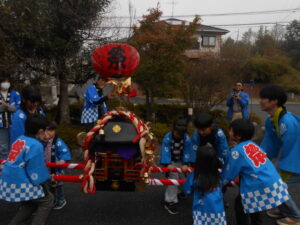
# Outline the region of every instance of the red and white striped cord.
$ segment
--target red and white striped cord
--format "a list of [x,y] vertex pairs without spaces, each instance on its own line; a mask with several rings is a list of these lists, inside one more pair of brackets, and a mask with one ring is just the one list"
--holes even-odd
[[173,185],[178,186],[184,183],[185,181],[185,179],[160,179],[150,178],[150,181],[148,185],[153,186],[166,186]]
[[[166,167],[152,167],[150,168],[151,172],[155,173],[166,172],[184,173],[183,172],[181,168],[176,168],[176,167],[171,171]],[[190,173],[194,170],[193,168],[189,168],[184,172]]]
[[[178,186],[182,185],[185,181],[185,179],[160,179],[150,178],[150,181],[148,185],[153,186],[167,186],[171,185]],[[238,183],[237,179],[226,184],[226,186],[232,186],[230,187],[238,186],[239,182]]]

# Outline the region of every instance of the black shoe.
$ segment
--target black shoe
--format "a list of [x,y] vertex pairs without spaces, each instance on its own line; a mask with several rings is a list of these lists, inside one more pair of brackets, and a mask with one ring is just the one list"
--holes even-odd
[[179,199],[186,199],[189,197],[182,192],[177,195]]
[[176,203],[170,202],[172,203],[165,202],[164,208],[171,214],[174,215],[179,213],[178,210],[178,204]]
[[53,210],[59,210],[63,208],[66,204],[67,203],[66,200],[58,200],[55,204],[53,208]]

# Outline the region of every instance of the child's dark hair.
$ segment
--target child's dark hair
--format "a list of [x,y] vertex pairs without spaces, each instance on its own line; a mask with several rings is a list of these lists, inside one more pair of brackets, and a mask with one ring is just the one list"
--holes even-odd
[[54,130],[57,130],[58,126],[56,122],[54,121],[50,121],[48,127],[47,125],[47,130],[52,130],[50,131]]
[[25,122],[25,135],[28,136],[35,136],[38,132],[41,129],[45,130],[47,127],[49,123],[47,119],[43,116],[39,114],[29,114],[26,119]]
[[22,90],[21,95],[22,93],[22,98],[26,100],[28,100],[32,102],[40,102],[42,101],[41,94],[39,89],[29,85],[29,86],[24,87]]
[[178,131],[181,136],[185,135],[184,134],[187,130],[187,121],[186,119],[182,117],[179,117],[174,121],[173,126],[173,131]]
[[217,156],[216,150],[210,145],[206,145],[198,148],[197,153],[197,157],[195,165],[195,172],[194,179],[195,189],[201,192],[203,195],[208,192],[219,186],[220,182],[220,174],[218,170],[222,166],[220,161]]
[[260,92],[260,98],[265,99],[273,100],[277,100],[278,102],[277,106],[282,106],[286,103],[287,99],[287,95],[284,89],[281,87],[277,85],[271,85],[264,87]]
[[209,127],[213,124],[213,118],[210,114],[206,113],[200,113],[196,115],[194,119],[194,125],[197,129],[201,129]]
[[246,119],[237,119],[232,122],[231,121],[230,127],[232,130],[235,136],[237,136],[241,137],[241,141],[246,141],[251,139],[254,135],[255,129],[253,124],[250,120]]

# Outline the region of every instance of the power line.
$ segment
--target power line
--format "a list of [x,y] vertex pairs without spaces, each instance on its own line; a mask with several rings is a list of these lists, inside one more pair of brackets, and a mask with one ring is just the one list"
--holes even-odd
[[288,24],[289,22],[287,21],[285,22],[279,22],[281,23],[275,22],[265,22],[251,23],[235,24],[222,24],[208,25],[211,26],[227,27],[243,26],[261,25],[269,25],[284,24]]
[[[227,16],[232,16],[245,15],[249,15],[268,14],[273,14],[288,13],[292,13],[299,12],[300,10],[300,9],[298,6],[297,8],[289,9],[275,10],[259,11],[241,12],[222,13],[212,14],[200,14],[201,17],[210,17]],[[185,15],[167,16],[160,16],[163,18],[175,17],[176,18],[189,17],[193,17],[197,16],[197,14],[191,15]],[[108,17],[111,18],[117,18],[122,19],[131,18],[128,16],[116,16],[114,17]],[[137,16],[139,17],[135,17],[136,19],[141,18],[143,17],[141,16]]]
[[[250,26],[267,25],[274,25],[279,24],[284,26],[289,23],[291,22],[289,21],[283,21],[279,23],[277,22],[262,22],[250,23],[232,24],[214,24],[210,25],[204,24],[207,26],[225,27],[229,27],[246,26]],[[95,29],[128,29],[132,27],[127,26],[112,26],[110,27],[92,27]]]

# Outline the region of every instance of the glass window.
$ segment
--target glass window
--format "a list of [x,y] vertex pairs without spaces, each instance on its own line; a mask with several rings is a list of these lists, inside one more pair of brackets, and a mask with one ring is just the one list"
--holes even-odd
[[214,36],[203,36],[202,41],[202,45],[205,46],[215,46],[216,44],[216,37]]

